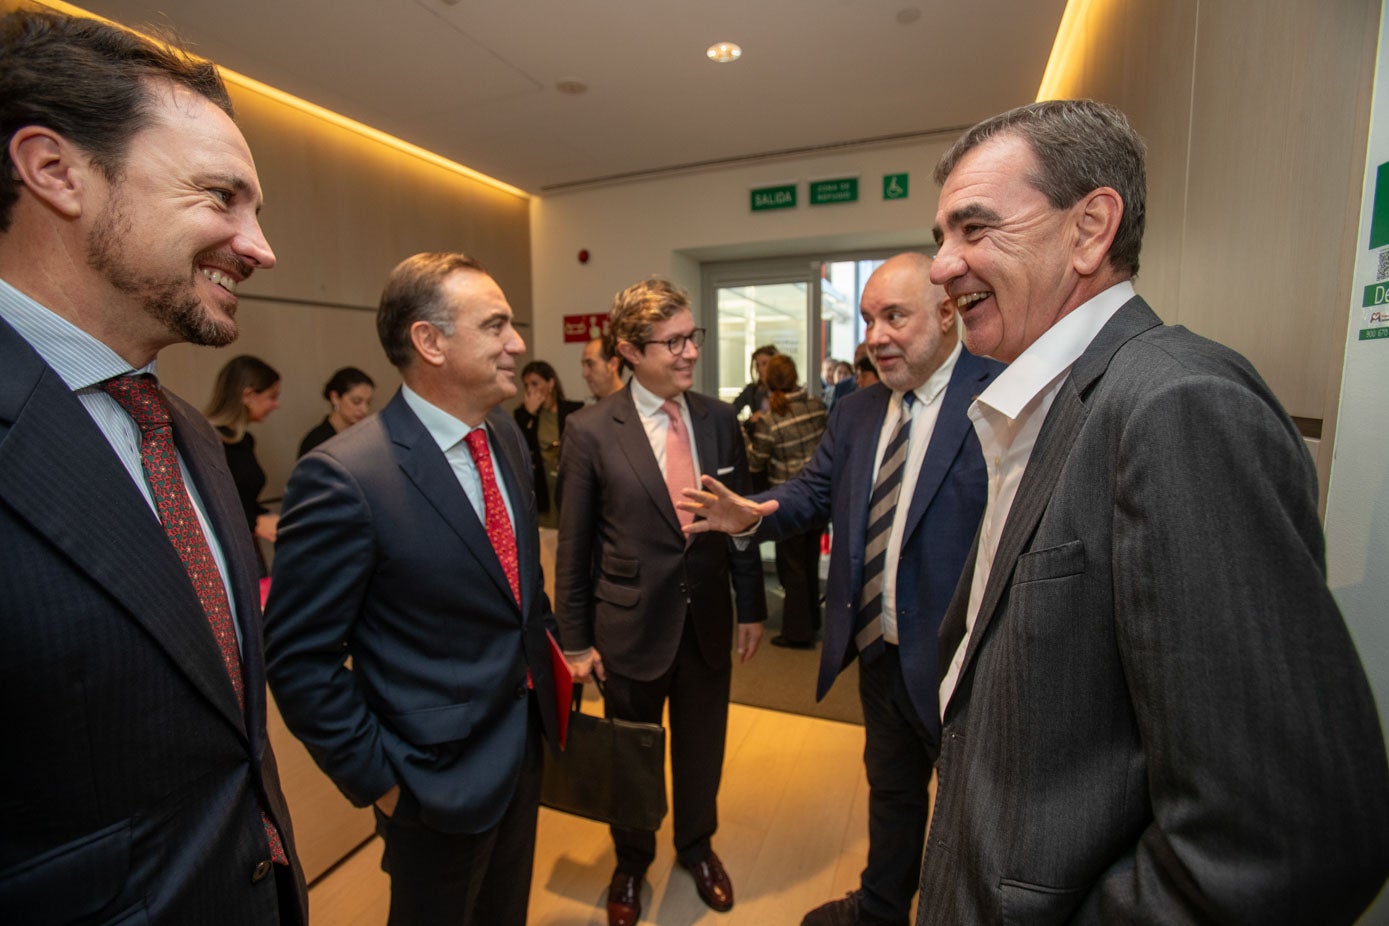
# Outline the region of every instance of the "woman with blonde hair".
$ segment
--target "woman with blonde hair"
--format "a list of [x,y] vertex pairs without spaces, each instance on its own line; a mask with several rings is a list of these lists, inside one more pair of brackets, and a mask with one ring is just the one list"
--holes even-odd
[[[247,425],[264,420],[279,404],[281,378],[276,370],[260,359],[249,355],[240,355],[227,362],[218,373],[211,400],[203,412],[222,438],[228,463],[252,536],[274,543],[278,518],[259,503],[259,495],[266,483],[266,475],[256,459],[254,438],[247,430]],[[257,543],[256,552],[260,561],[262,577],[266,575],[264,557]]]

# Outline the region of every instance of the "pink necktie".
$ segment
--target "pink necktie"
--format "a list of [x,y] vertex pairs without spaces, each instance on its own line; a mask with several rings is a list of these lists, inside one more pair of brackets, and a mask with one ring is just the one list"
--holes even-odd
[[[142,375],[131,377],[121,377],[102,383],[101,387],[131,415],[141,431],[141,462],[163,526],[182,563],[203,608],[240,707],[244,710],[244,683],[239,649],[228,600],[221,576],[184,485],[173,440],[170,414],[153,376]],[[289,864],[277,828],[262,809],[262,816],[272,858],[279,864]]]
[[486,531],[506,575],[518,605],[521,603],[518,557],[515,535],[498,486],[484,427],[478,427],[469,432],[464,438],[479,473],[484,499]]
[[[672,505],[685,500],[682,489],[696,487],[696,483],[689,435],[679,406],[674,400],[666,400],[661,407],[669,419],[665,453],[665,480]],[[676,514],[682,526],[690,524],[695,519],[692,512],[675,507]]]

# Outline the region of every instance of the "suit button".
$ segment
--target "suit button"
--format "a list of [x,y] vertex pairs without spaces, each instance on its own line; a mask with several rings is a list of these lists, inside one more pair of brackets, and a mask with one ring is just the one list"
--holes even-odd
[[252,874],[252,882],[255,883],[264,879],[272,871],[272,864],[270,860],[261,860],[255,867]]

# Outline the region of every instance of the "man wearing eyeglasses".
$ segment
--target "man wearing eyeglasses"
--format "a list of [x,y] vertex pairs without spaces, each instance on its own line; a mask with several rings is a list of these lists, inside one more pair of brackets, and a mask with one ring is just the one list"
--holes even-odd
[[[705,331],[696,328],[686,295],[664,279],[647,279],[618,293],[610,315],[610,331],[623,362],[634,371],[628,386],[568,418],[558,477],[560,516],[555,605],[567,658],[578,681],[593,675],[605,681],[608,715],[621,719],[659,723],[669,699],[675,849],[679,863],[692,874],[700,899],[718,912],[732,908],[732,885],[710,843],[718,822],[716,803],[723,759],[734,642],[731,585],[737,613],[736,648],[742,662],[752,658],[760,642],[766,609],[760,560],[755,546],[738,552],[725,535],[710,533],[687,538],[681,528],[694,517],[674,506],[704,473],[746,489],[748,480],[743,439],[731,406],[690,390]],[[640,919],[642,878],[655,855],[655,832],[612,829],[618,859],[607,902],[609,926],[629,926]]]

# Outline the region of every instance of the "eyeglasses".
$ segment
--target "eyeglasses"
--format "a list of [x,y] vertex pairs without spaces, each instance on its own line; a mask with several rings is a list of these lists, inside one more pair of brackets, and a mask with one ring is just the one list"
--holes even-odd
[[678,335],[666,340],[649,340],[641,343],[643,349],[650,344],[662,344],[674,355],[678,356],[684,353],[687,342],[692,342],[697,349],[701,348],[705,340],[706,328],[695,328],[687,335]]

